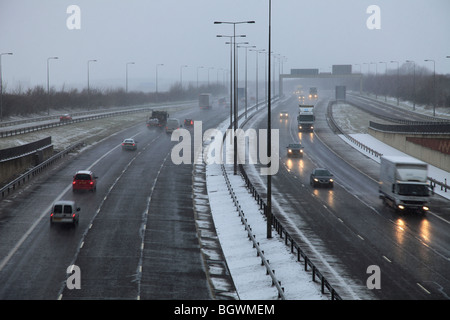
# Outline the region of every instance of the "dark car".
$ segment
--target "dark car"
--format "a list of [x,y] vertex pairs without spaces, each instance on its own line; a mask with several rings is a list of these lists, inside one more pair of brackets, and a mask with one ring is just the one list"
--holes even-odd
[[330,171],[324,168],[317,168],[315,169],[314,169],[310,176],[310,183],[313,187],[322,186],[327,186],[331,188],[333,188],[334,182],[333,178],[333,174],[330,173]]
[[303,155],[304,147],[300,144],[289,144],[287,147],[287,156],[290,157],[303,157]]
[[289,117],[289,113],[287,111],[283,111],[281,112],[280,113],[280,119],[287,119]]
[[191,119],[185,119],[184,122],[185,127],[192,127],[194,125],[194,121]]

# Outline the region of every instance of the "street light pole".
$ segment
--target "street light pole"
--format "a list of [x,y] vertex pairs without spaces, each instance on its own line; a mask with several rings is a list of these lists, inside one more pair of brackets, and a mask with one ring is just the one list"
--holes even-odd
[[251,50],[250,48],[250,51],[255,51],[256,53],[256,110],[258,110],[258,102],[259,104],[258,95],[259,95],[258,88],[259,81],[258,72],[259,65],[258,61],[258,57],[260,52],[265,51],[265,49],[259,50]]
[[410,60],[406,60],[407,63],[413,63],[414,68],[413,81],[413,110],[415,110],[416,95],[415,82],[416,78],[415,80],[415,62]]
[[399,106],[399,62],[397,61],[389,61],[392,63],[397,63],[397,73],[396,90],[397,102],[397,106]]
[[54,59],[60,59],[57,57],[51,57],[47,58],[47,114],[49,115],[50,100],[49,89],[49,60]]
[[135,62],[127,62],[126,65],[126,93],[128,93],[128,65],[133,64],[135,64]]
[[198,71],[200,68],[205,68],[202,66],[198,66],[200,67],[197,67],[197,91],[199,86],[198,84],[199,80],[198,81],[198,76],[199,72]]
[[[218,35],[215,37],[226,37],[230,38],[230,42],[225,44],[230,44],[230,95],[230,100],[229,104],[230,110],[230,129],[232,129],[233,119],[233,70],[233,43],[235,42],[235,38],[238,37],[246,37],[246,35],[231,36],[223,35]],[[233,135],[230,135],[230,144],[233,140]]]
[[155,83],[156,89],[156,94],[158,94],[158,66],[164,66],[164,64],[157,64],[156,67],[156,76],[155,74],[156,80],[156,85]]
[[3,121],[3,101],[2,103],[3,97],[2,99],[3,93],[3,86],[2,84],[3,80],[2,76],[1,61],[1,56],[4,55],[13,55],[13,53],[9,53],[11,52],[7,53],[0,53],[0,121]]
[[187,65],[183,65],[181,66],[180,67],[180,87],[181,91],[183,90],[182,83],[182,69],[188,67]]
[[248,99],[248,95],[247,90],[248,92],[247,83],[247,49],[250,48],[254,48],[257,46],[239,46],[237,47],[241,47],[245,48],[245,117],[247,120],[247,111]]
[[433,116],[435,116],[435,110],[437,101],[436,97],[437,93],[436,86],[436,79],[435,64],[435,60],[430,59],[426,59],[425,62],[433,62],[434,67],[433,76],[433,89],[434,93],[433,102]]
[[[387,62],[378,62],[380,63],[384,63],[385,65],[385,77],[386,79],[387,71]],[[385,102],[387,102],[387,93],[385,90]]]
[[[270,77],[271,55],[271,0],[269,0],[269,16],[268,29],[269,27],[268,34],[268,62],[269,66],[268,71],[268,106],[267,143],[267,147],[268,159],[271,159],[271,93],[270,95],[271,89]],[[272,220],[272,204],[271,180],[271,160],[268,164],[269,171],[267,177],[267,227],[266,225],[267,233],[267,238],[272,238],[272,230],[271,226]]]
[[89,111],[90,105],[90,77],[89,66],[90,62],[97,62],[97,60],[88,60],[87,63],[87,108]]

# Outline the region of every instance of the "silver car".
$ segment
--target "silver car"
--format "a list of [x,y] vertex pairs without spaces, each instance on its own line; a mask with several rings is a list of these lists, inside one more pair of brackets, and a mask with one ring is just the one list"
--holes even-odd
[[169,118],[167,121],[166,128],[165,126],[166,132],[167,133],[171,133],[176,130],[183,126],[180,125],[180,124],[179,120],[174,118]]
[[126,139],[122,142],[122,150],[137,150],[137,144],[135,140],[130,138]]
[[50,224],[59,223],[71,223],[74,225],[78,224],[79,218],[79,214],[80,208],[75,205],[77,204],[73,201],[67,200],[60,200],[62,201],[57,201],[53,204],[52,209],[50,215]]

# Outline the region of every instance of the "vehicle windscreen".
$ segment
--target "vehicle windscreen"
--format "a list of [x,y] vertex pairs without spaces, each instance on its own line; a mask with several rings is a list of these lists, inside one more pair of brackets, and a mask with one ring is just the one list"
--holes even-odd
[[303,121],[313,121],[314,119],[314,115],[299,115],[298,118],[298,120]]
[[415,196],[429,196],[429,188],[425,185],[405,184],[398,184],[398,194],[400,195]]
[[75,180],[91,180],[91,176],[88,174],[78,174],[75,176]]
[[332,174],[327,170],[317,170],[315,173],[316,176],[329,176]]

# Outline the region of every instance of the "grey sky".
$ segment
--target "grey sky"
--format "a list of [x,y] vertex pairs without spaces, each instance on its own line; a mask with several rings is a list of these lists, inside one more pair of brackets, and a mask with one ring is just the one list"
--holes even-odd
[[[216,34],[233,35],[233,25],[213,25],[214,21],[236,21],[255,20],[255,24],[237,25],[235,34],[247,34],[246,38],[237,39],[267,50],[268,44],[268,0],[38,0],[0,0],[0,53],[13,52],[14,56],[2,56],[3,83],[7,90],[16,90],[20,84],[23,89],[36,85],[46,86],[46,65],[48,57],[58,56],[59,60],[50,61],[51,85],[57,89],[87,86],[87,61],[95,58],[98,62],[90,64],[90,86],[103,88],[125,86],[125,65],[132,60],[136,64],[129,66],[130,89],[154,88],[156,64],[165,64],[158,70],[161,89],[180,80],[180,66],[189,65],[183,71],[183,83],[195,83],[198,73],[200,82],[210,81],[223,80],[223,69],[229,69],[229,46],[226,38],[217,38]],[[272,51],[288,59],[283,65],[285,74],[292,68],[318,68],[322,72],[330,72],[332,64],[358,64],[370,62],[415,60],[418,65],[432,69],[433,64],[424,59],[435,59],[438,73],[450,73],[450,30],[450,0],[272,0]],[[77,5],[80,9],[81,30],[69,30],[65,24],[70,15],[65,11],[69,5]],[[366,10],[371,5],[378,5],[381,11],[380,30],[369,30],[365,24],[370,15]],[[255,78],[255,52],[248,52],[249,77]],[[260,76],[264,70],[264,55],[259,54]],[[244,50],[240,49],[239,61],[244,62]],[[384,72],[385,64],[378,64],[378,72]],[[388,68],[395,68],[396,64],[388,63]],[[362,72],[367,72],[367,65],[363,65]],[[359,72],[359,66],[353,67]]]

